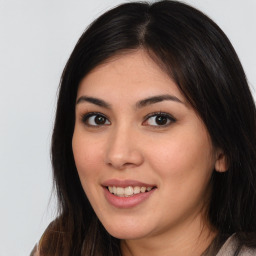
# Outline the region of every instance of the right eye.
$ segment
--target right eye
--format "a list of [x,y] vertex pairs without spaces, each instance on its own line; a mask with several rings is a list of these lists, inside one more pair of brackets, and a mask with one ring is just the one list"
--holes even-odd
[[110,125],[110,121],[107,118],[107,117],[102,114],[98,113],[89,113],[84,115],[83,114],[82,119],[83,123],[87,125],[88,126],[95,126],[95,127],[99,126]]

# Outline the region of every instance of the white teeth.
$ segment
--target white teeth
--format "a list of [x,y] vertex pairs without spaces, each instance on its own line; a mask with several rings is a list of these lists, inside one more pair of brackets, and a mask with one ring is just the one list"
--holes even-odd
[[117,195],[119,196],[123,196],[125,191],[124,188],[120,187],[117,187],[116,190]]
[[128,197],[136,194],[143,193],[151,191],[153,187],[144,187],[134,186],[136,187],[129,186],[124,188],[122,187],[108,186],[108,190],[113,194],[120,197]]
[[141,191],[143,194],[146,190],[146,187],[141,187]]
[[133,193],[136,194],[140,193],[140,187],[137,186],[133,188]]
[[133,191],[134,192],[132,187],[130,186],[128,187],[126,187],[124,191],[125,196],[129,196],[133,195]]

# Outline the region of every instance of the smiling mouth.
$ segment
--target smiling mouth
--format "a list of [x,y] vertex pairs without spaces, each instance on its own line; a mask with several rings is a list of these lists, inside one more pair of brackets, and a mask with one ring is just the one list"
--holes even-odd
[[147,187],[141,186],[143,187],[137,186],[119,187],[113,186],[109,186],[107,187],[106,187],[110,193],[116,196],[121,197],[130,197],[138,194],[145,193],[146,193],[156,188],[157,187]]

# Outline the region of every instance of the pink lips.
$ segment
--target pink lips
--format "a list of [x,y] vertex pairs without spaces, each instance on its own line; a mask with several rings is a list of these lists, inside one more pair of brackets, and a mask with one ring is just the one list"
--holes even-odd
[[143,183],[143,182],[132,180],[121,180],[115,179],[111,179],[109,180],[108,180],[102,183],[102,186],[106,186],[105,187],[109,186],[124,187],[131,186],[135,187],[133,186],[146,187],[155,187],[155,185]]
[[[129,208],[134,207],[138,205],[146,200],[154,193],[156,185],[148,184],[141,182],[133,180],[122,180],[112,179],[104,182],[102,184],[104,190],[104,194],[107,201],[113,206],[119,208]],[[130,186],[135,187],[135,186],[144,187],[154,187],[151,191],[143,193],[136,194],[128,197],[120,197],[113,194],[109,192],[108,188],[107,187],[109,186],[122,187],[126,187]]]

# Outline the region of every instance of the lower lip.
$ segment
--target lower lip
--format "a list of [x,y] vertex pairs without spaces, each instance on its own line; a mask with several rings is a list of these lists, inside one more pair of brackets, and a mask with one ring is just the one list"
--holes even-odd
[[126,197],[120,197],[113,194],[109,192],[109,191],[105,186],[104,189],[104,193],[105,197],[110,204],[117,208],[130,208],[134,207],[138,205],[146,200],[154,193],[155,189],[152,189],[151,191],[143,193],[136,194],[132,196]]

